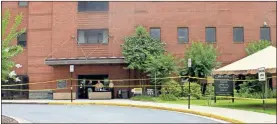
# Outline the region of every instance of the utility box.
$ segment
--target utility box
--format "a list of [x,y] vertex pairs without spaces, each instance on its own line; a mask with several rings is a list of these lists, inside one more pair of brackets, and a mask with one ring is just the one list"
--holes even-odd
[[128,90],[122,90],[121,94],[122,92],[122,98],[124,99],[128,99],[129,98],[128,95]]

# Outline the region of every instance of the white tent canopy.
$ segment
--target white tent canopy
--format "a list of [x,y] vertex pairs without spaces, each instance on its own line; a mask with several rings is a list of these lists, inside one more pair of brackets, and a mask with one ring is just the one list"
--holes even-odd
[[253,54],[239,60],[228,65],[213,71],[213,74],[252,74],[256,74],[258,70],[258,68],[264,67],[266,68],[266,72],[271,73],[276,73],[276,48],[272,46],[268,46],[268,47]]

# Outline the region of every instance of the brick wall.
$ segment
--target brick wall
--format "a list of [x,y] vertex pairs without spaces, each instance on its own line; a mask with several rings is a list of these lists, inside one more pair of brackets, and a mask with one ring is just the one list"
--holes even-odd
[[[28,69],[29,81],[32,82],[42,82],[47,81],[54,80],[53,75],[53,68],[44,64],[44,59],[50,54],[52,50],[53,28],[53,2],[29,2],[29,7],[28,5],[29,11],[28,33],[28,35],[30,38],[28,41],[29,46],[28,51]],[[37,86],[44,87],[44,89],[48,89],[50,88],[48,83],[44,83],[44,84],[33,85],[29,85],[30,90],[31,89],[36,89]]]

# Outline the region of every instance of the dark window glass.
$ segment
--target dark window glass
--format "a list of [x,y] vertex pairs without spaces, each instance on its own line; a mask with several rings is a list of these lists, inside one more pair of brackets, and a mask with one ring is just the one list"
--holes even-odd
[[150,28],[150,35],[151,37],[156,39],[158,40],[162,39],[160,37],[160,28]]
[[28,6],[28,1],[19,1],[18,4],[20,7],[24,7]]
[[260,30],[260,39],[262,40],[266,40],[271,41],[270,34],[270,28],[268,27],[261,27]]
[[85,11],[86,7],[86,2],[78,2],[78,11]]
[[22,33],[19,37],[18,35],[17,42],[17,44],[23,46],[21,47],[26,47],[27,38],[27,34],[26,33]]
[[206,30],[206,42],[216,42],[216,28],[214,27],[207,27]]
[[104,1],[100,2],[96,1],[81,1],[83,2],[78,2],[78,11],[108,11],[109,7],[108,9],[108,1]]
[[244,31],[243,27],[234,27],[233,30],[233,41],[236,42],[243,42],[244,40]]
[[178,30],[178,42],[181,43],[186,43],[190,40],[189,39],[188,36],[189,38],[188,32],[188,28],[186,27],[179,27]]
[[83,44],[98,44],[102,43],[104,44],[108,44],[108,30],[106,29],[82,29],[78,30],[78,43]]

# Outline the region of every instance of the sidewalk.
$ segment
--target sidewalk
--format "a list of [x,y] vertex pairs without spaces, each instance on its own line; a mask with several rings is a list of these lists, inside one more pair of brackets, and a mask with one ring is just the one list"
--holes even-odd
[[[267,114],[248,111],[231,109],[214,107],[202,106],[191,105],[190,110],[188,110],[188,109],[187,105],[169,104],[165,103],[145,102],[129,100],[125,100],[116,99],[112,100],[73,100],[73,104],[93,104],[120,105],[126,106],[127,104],[130,106],[152,106],[153,109],[154,108],[160,108],[158,107],[165,108],[169,108],[175,111],[178,110],[183,111],[196,111],[202,113],[207,113],[204,115],[210,114],[215,115],[219,117],[223,117],[237,120],[238,121],[246,123],[276,123],[276,116]],[[17,103],[34,104],[71,104],[70,100],[2,100],[2,104]],[[212,117],[214,116],[209,116]]]

